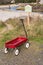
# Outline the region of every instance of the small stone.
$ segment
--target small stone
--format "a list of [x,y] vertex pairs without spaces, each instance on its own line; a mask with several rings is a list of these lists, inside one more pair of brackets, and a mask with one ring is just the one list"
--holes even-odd
[[42,59],[39,58],[38,60],[40,61]]

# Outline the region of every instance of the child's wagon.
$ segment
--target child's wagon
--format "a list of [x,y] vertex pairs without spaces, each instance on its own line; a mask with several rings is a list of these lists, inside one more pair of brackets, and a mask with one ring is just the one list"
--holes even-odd
[[[13,48],[16,49],[15,51],[15,55],[18,55],[19,54],[19,50],[16,48],[25,43],[26,43],[26,48],[28,48],[29,47],[29,43],[27,42],[28,39],[27,39],[27,33],[25,29],[25,27],[23,22],[23,19],[21,19],[21,22],[22,22],[24,30],[25,31],[26,37],[18,37],[17,38],[5,43],[5,53],[7,53],[9,48]],[[27,42],[27,43],[26,42]]]

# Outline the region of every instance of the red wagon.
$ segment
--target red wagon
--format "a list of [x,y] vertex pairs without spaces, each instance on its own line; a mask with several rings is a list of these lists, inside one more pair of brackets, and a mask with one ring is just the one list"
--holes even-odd
[[6,43],[5,44],[5,53],[9,52],[8,51],[8,48],[12,48],[17,49],[15,51],[15,55],[18,55],[19,54],[19,50],[16,48],[19,46],[25,43],[26,43],[26,44],[26,48],[30,47],[29,46],[29,45],[30,44],[25,42],[28,40],[27,37],[27,33],[24,26],[23,21],[22,19],[21,19],[24,29],[26,35],[26,39],[25,37],[17,37],[17,38],[10,41]]
[[16,48],[27,41],[27,38],[23,37],[19,37],[17,38],[6,43],[5,42],[5,47],[8,48]]

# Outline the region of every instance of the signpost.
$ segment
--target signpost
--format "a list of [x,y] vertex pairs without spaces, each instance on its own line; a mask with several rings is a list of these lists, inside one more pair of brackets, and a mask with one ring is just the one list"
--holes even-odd
[[26,5],[25,8],[25,12],[32,12],[32,6],[28,5]]
[[32,6],[28,5],[26,5],[25,8],[25,12],[28,14],[27,19],[28,25],[30,25],[29,21],[30,23],[30,16],[29,15],[31,14],[32,10]]

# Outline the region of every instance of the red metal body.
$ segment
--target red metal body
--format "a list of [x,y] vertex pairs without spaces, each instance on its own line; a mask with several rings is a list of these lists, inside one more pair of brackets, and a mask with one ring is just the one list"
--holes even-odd
[[27,38],[23,37],[17,37],[17,38],[6,43],[5,42],[5,47],[8,48],[15,48],[19,46],[27,41]]

